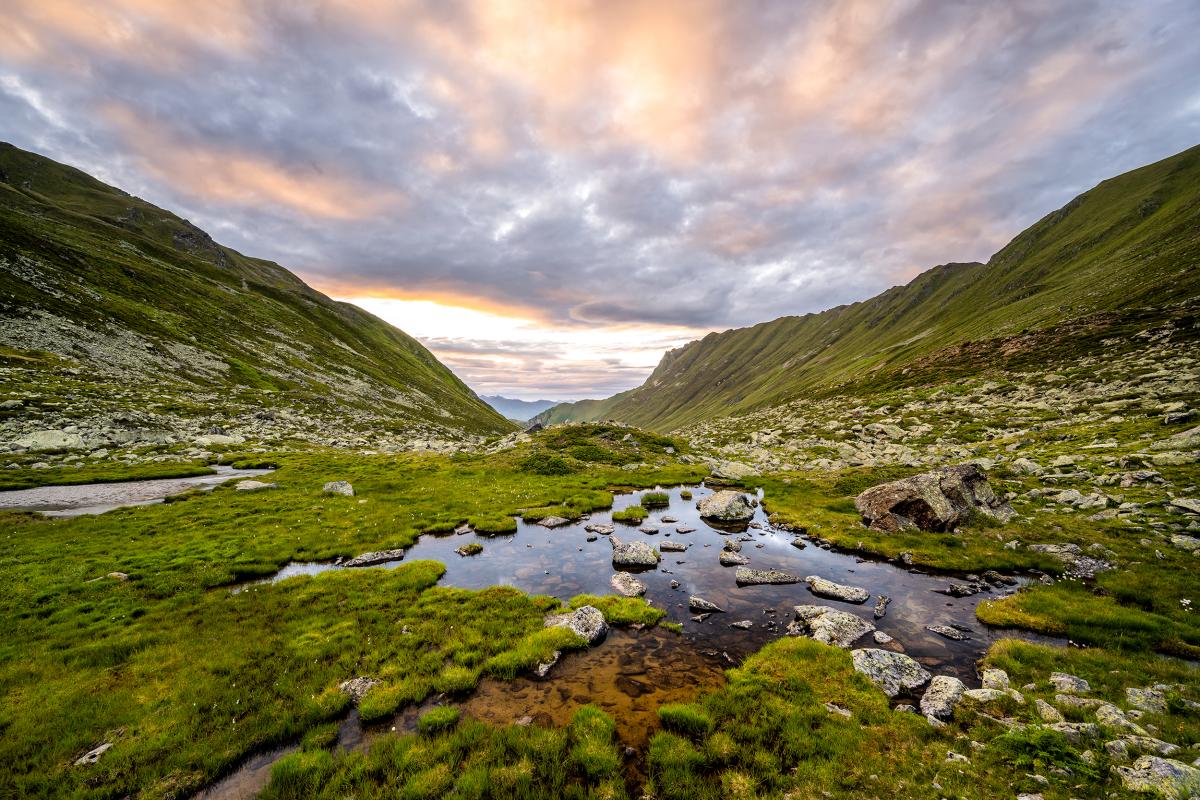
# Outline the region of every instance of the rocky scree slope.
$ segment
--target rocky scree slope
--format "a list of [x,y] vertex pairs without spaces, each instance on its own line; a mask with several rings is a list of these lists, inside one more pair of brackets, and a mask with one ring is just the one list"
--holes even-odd
[[515,428],[484,403],[416,340],[355,306],[330,300],[277,264],[245,256],[221,245],[186,220],[47,158],[0,142],[0,444],[38,444],[38,431],[69,429],[64,436],[41,437],[51,444],[88,447],[209,437],[204,443],[258,439],[397,448],[479,439]]
[[944,264],[864,302],[710,335],[666,354],[644,385],[609,398],[560,405],[538,416],[540,422],[612,419],[664,432],[805,397],[916,385],[953,374],[978,374],[997,364],[1013,367],[1035,363],[1045,354],[1068,355],[1085,352],[1081,341],[1103,338],[1105,330],[1127,324],[1133,315],[1146,327],[1181,303],[1196,301],[1200,292],[1200,146],[1099,184],[1020,234],[986,263]]

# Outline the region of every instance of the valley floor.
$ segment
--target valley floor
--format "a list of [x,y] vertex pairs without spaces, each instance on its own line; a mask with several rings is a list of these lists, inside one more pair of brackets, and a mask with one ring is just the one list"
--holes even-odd
[[[212,459],[247,468],[275,468],[257,492],[226,485],[154,505],[62,520],[13,511],[1,513],[0,797],[187,798],[266,748],[295,747],[275,766],[263,797],[1017,798],[1184,796],[1200,793],[1195,762],[1200,755],[1200,628],[1193,606],[1200,601],[1200,357],[1169,330],[1147,330],[1138,347],[1115,346],[1109,355],[863,397],[832,397],[710,423],[668,438],[620,426],[574,425],[489,440],[471,453],[386,455],[327,450],[252,453],[248,446],[212,445]],[[628,633],[692,642],[685,612],[611,594],[554,599],[504,586],[467,590],[438,584],[447,568],[437,561],[408,559],[391,569],[335,570],[232,591],[297,562],[323,562],[412,547],[422,535],[448,534],[466,525],[486,552],[492,535],[529,534],[520,520],[602,518],[618,491],[695,484],[714,473],[746,489],[759,488],[775,529],[806,529],[808,547],[827,548],[973,584],[987,569],[1021,578],[1025,587],[978,603],[978,622],[1055,637],[1069,646],[1008,639],[990,646],[962,698],[940,709],[905,692],[892,699],[858,670],[848,650],[783,634],[733,665],[714,652],[711,680],[695,662],[697,690],[690,696],[645,694],[646,735],[637,743],[579,687],[556,681],[556,671],[576,676],[594,655],[576,630],[542,625],[546,615],[591,605]],[[954,533],[880,533],[863,527],[852,498],[875,484],[969,459],[984,465],[994,492],[1010,499],[1018,515],[1007,523],[977,520]],[[70,482],[73,471],[94,481],[190,474],[206,465],[150,449],[129,466],[65,453],[16,453],[6,488]],[[577,706],[572,719],[483,721],[469,711],[475,687],[519,680],[558,657],[545,682]],[[369,747],[343,752],[337,729],[351,709],[375,732]],[[615,678],[638,678],[633,660],[616,658]],[[353,484],[351,496],[324,491],[330,480]],[[795,603],[820,603],[800,585]]]

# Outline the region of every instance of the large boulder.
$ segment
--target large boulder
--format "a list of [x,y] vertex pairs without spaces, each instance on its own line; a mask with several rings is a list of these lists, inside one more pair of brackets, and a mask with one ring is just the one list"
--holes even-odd
[[732,461],[724,461],[712,467],[711,476],[717,480],[732,481],[739,481],[749,477],[755,476],[758,472],[754,468],[744,463]]
[[14,443],[19,447],[35,451],[51,451],[81,449],[85,447],[84,438],[77,433],[53,430],[43,430],[34,432],[19,438]]
[[851,652],[854,668],[880,687],[891,699],[904,692],[911,692],[928,683],[932,675],[913,659],[903,654],[879,649],[858,649]]
[[614,566],[623,567],[656,567],[661,557],[656,549],[641,541],[625,542],[616,536],[610,536],[609,540],[612,546],[612,562]]
[[343,480],[326,482],[323,487],[324,494],[330,494],[346,496],[354,496],[355,493],[352,484]]
[[1195,785],[1200,779],[1200,770],[1181,761],[1153,756],[1142,756],[1136,760],[1132,767],[1117,767],[1116,771],[1120,775],[1126,789],[1136,792],[1155,793],[1166,798],[1185,800],[1187,788]]
[[721,490],[698,500],[697,507],[702,518],[728,523],[739,523],[751,521],[755,512],[746,495],[732,490]]
[[952,717],[954,708],[962,697],[965,690],[963,682],[956,677],[940,675],[933,678],[920,701],[920,710],[926,717],[938,720],[948,720]]
[[787,627],[788,635],[807,635],[820,642],[842,648],[847,648],[864,635],[875,630],[875,625],[854,614],[819,605],[800,605],[795,607],[796,620]]
[[1004,523],[1016,515],[1011,506],[994,494],[983,473],[975,463],[942,468],[870,488],[858,495],[855,505],[865,524],[873,529],[886,532],[895,532],[906,529],[919,529],[927,531],[950,531],[977,513]]
[[554,615],[547,617],[544,623],[546,627],[558,626],[567,628],[585,640],[590,647],[603,640],[608,631],[608,626],[602,612],[593,606],[585,605],[569,613]]

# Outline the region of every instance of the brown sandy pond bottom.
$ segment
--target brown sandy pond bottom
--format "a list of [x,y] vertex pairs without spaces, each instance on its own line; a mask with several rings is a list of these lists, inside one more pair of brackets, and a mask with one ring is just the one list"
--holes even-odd
[[[714,651],[704,651],[681,635],[659,628],[611,630],[606,639],[596,647],[564,655],[545,679],[519,678],[510,681],[482,680],[474,692],[459,702],[434,697],[419,706],[409,707],[388,722],[364,726],[354,710],[341,722],[337,747],[342,750],[364,750],[381,737],[415,732],[418,717],[436,705],[456,705],[464,715],[495,725],[565,726],[580,707],[591,704],[600,707],[614,719],[621,744],[637,751],[637,757],[629,763],[630,780],[641,780],[641,765],[650,737],[659,729],[657,710],[663,704],[690,701],[723,683],[723,670],[731,664],[724,654]],[[250,758],[235,771],[195,796],[195,800],[251,800],[269,784],[271,765],[299,748],[294,745],[266,751]]]
[[622,744],[642,750],[658,727],[657,709],[664,704],[689,701],[723,683],[723,669],[729,665],[718,652],[707,656],[676,634],[656,628],[639,631],[612,630],[604,643],[591,650],[566,656],[552,670],[548,680],[521,678],[508,682],[485,680],[460,707],[466,715],[497,725],[532,724],[560,727],[566,725],[578,708],[592,703],[613,717]]

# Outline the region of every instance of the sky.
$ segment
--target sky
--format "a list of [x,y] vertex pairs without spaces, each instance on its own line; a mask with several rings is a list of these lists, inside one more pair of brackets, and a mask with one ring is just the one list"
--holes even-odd
[[666,350],[708,333],[863,300],[940,262],[985,260],[1025,227],[1101,180],[1200,143],[1200,3],[1195,0],[847,0],[843,2],[556,0],[0,0],[0,138],[72,165],[190,219],[228,247],[281,263],[326,294],[358,304],[419,338],[478,392],[526,399],[600,397],[640,384]]

